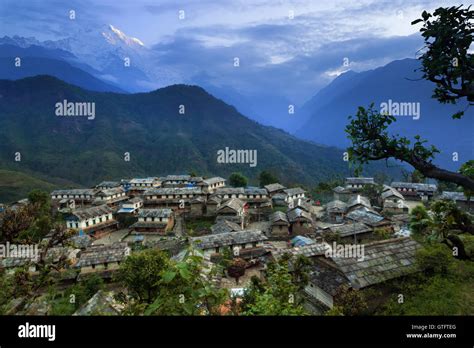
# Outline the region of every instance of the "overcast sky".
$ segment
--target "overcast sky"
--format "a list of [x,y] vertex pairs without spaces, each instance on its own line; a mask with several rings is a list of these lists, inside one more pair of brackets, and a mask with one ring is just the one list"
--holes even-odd
[[[138,1],[96,0],[92,1],[2,0],[0,4],[0,36],[7,35],[33,36],[40,40],[64,38],[73,35],[67,15],[70,8],[76,11],[78,25],[89,30],[108,24],[114,25],[129,36],[138,38],[149,48],[157,52],[161,67],[179,71],[184,82],[202,81],[228,85],[241,92],[262,93],[271,89],[297,102],[301,102],[342,72],[350,68],[356,71],[367,70],[383,65],[393,60],[407,57],[414,58],[422,43],[418,30],[420,26],[411,26],[410,22],[419,17],[423,10],[432,10],[440,6],[456,5],[460,2],[429,0],[388,0],[334,1],[232,0],[206,0],[178,1],[174,0]],[[242,69],[237,74],[228,62],[234,57],[240,57]],[[179,19],[179,10],[184,10],[185,18]],[[348,59],[350,66],[343,66],[344,58]]]

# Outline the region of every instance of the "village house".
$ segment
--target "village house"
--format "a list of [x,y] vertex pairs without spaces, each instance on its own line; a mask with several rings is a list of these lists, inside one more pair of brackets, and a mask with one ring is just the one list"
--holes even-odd
[[409,211],[409,207],[405,204],[405,198],[395,189],[389,186],[385,185],[383,190],[380,196],[380,200],[382,204],[383,208],[383,213],[393,214],[397,214],[406,213]]
[[284,256],[289,255],[293,257],[293,258],[302,255],[308,258],[312,259],[316,257],[324,257],[326,251],[330,245],[324,242],[322,243],[317,243],[307,244],[303,246],[300,246],[288,249],[278,249],[272,250],[272,254],[275,259],[278,260]]
[[374,185],[375,183],[373,178],[371,177],[349,177],[345,179],[345,189],[353,193],[356,193],[362,191],[365,186],[370,185]]
[[199,217],[204,215],[205,214],[206,206],[206,200],[204,196],[198,196],[189,201],[190,207],[190,215],[193,217]]
[[120,186],[114,188],[102,189],[96,192],[95,197],[93,203],[97,205],[107,204],[113,206],[117,205],[121,202],[128,199],[128,197],[125,192],[124,188]]
[[272,205],[275,206],[287,206],[286,200],[287,196],[285,193],[277,193],[272,195]]
[[470,197],[469,201],[463,192],[459,192],[443,191],[439,198],[443,200],[450,200],[455,202],[458,207],[462,209],[470,212],[474,212],[474,197]]
[[342,186],[338,186],[332,189],[333,193],[333,196],[334,200],[339,200],[345,202],[347,202],[350,197],[352,196],[352,192],[344,187]]
[[157,208],[165,208],[180,209],[184,209],[189,207],[191,201],[195,198],[204,195],[199,187],[181,187],[173,188],[169,188],[160,188],[148,190],[143,194],[144,200],[144,204],[146,207]]
[[285,189],[284,188],[283,193],[286,194],[285,202],[288,204],[293,201],[300,198],[304,198],[305,196],[305,192],[302,188],[296,187],[298,188],[291,188]]
[[341,273],[315,263],[316,264],[311,265],[311,269],[309,273],[309,280],[307,285],[304,290],[306,303],[304,307],[309,308],[310,312],[321,316],[327,309],[333,308],[334,304],[334,299],[342,287],[349,287],[349,282],[345,276]]
[[219,196],[213,195],[208,198],[206,202],[205,213],[206,216],[213,216],[217,215],[217,210],[220,205],[222,201],[222,200]]
[[400,201],[396,203],[392,201],[388,200],[386,201],[385,202],[384,200],[382,213],[385,214],[400,214],[407,213],[409,212],[409,208],[405,202],[404,201]]
[[99,190],[110,189],[114,188],[121,187],[121,183],[117,181],[104,181],[95,186],[95,188]]
[[392,223],[391,221],[375,211],[369,208],[365,207],[361,207],[353,210],[346,214],[346,219],[353,221],[360,222],[365,224],[373,229],[385,229],[391,232],[393,231]]
[[342,201],[338,200],[334,200],[326,204],[325,209],[325,215],[326,219],[330,222],[336,223],[340,223],[343,222],[347,208],[347,204]]
[[[417,271],[415,256],[416,252],[421,246],[409,237],[402,237],[374,242],[364,245],[363,257],[359,257],[360,255],[347,256],[343,257],[338,255],[321,256],[313,258],[314,262],[312,269],[316,272],[311,272],[309,288],[305,289],[306,293],[311,296],[311,302],[316,301],[322,306],[321,308],[329,309],[333,306],[338,294],[338,289],[342,286],[348,286],[355,290],[359,290],[371,287],[377,286],[389,280],[405,276]],[[312,283],[314,289],[310,289]],[[329,251],[325,250],[325,254]]]
[[77,206],[84,206],[91,205],[94,199],[95,194],[95,190],[91,189],[67,189],[65,190],[55,190],[51,192],[52,205],[60,209],[65,208],[69,208],[73,209]]
[[110,278],[113,272],[119,269],[120,264],[126,257],[130,255],[131,250],[126,242],[120,242],[107,245],[94,245],[81,252],[79,260],[76,264],[76,267],[80,269],[80,276],[96,272],[105,278]]
[[120,208],[117,212],[117,214],[136,214],[140,208],[141,209],[143,206],[143,199],[139,197],[135,197],[133,198],[132,198],[127,201],[123,202]]
[[263,242],[268,239],[260,230],[243,230],[240,231],[216,234],[190,238],[191,243],[203,251],[205,256],[210,256],[213,254],[222,252],[224,248],[230,248],[235,253],[243,249],[259,248],[263,247]]
[[372,228],[360,222],[351,222],[338,225],[334,225],[323,229],[323,236],[328,233],[334,234],[340,238],[341,242],[355,243],[355,242],[359,243],[366,238],[372,234],[373,230]]
[[144,191],[151,189],[156,188],[161,186],[161,183],[160,178],[154,177],[148,177],[146,178],[134,178],[128,181],[128,183],[124,186],[126,187],[126,191],[131,195],[139,195],[143,194]]
[[167,208],[163,209],[140,209],[138,213],[138,221],[129,227],[133,230],[133,233],[138,234],[144,233],[149,234],[165,234],[173,229],[174,225],[174,212],[170,209]]
[[223,187],[225,188],[221,188],[217,189],[214,193],[214,196],[217,196],[224,200],[226,199],[233,198],[245,199],[244,188],[242,187]]
[[408,200],[417,200],[428,201],[433,197],[437,190],[437,185],[433,184],[416,183],[398,182],[392,182],[390,185],[400,193]]
[[262,216],[268,216],[272,211],[272,201],[268,194],[267,190],[259,188],[253,187],[249,187],[244,189],[244,193],[245,197],[244,200],[247,204],[249,213],[255,221],[260,221]]
[[272,208],[272,202],[270,198],[266,189],[264,189],[253,187],[243,188],[226,187],[224,188],[218,188],[215,192],[212,197],[217,196],[224,200],[231,198],[238,198],[247,203],[248,203],[248,208],[249,214],[255,217],[256,215],[256,220],[259,220],[261,215],[266,215],[270,213]]
[[100,206],[96,206],[75,210],[65,219],[67,228],[79,230],[79,234],[89,234],[95,236],[99,236],[111,231],[116,230],[118,223],[113,217],[113,210],[105,204]]
[[286,189],[286,187],[278,183],[272,183],[274,184],[265,185],[264,187],[267,191],[270,196],[271,197],[272,197],[276,194],[281,193]]
[[196,184],[201,187],[204,193],[205,192],[211,194],[213,193],[219,188],[225,187],[226,183],[225,185],[226,180],[220,177],[212,177],[210,178],[202,180],[200,183]]
[[288,210],[287,214],[288,220],[290,224],[290,235],[305,234],[309,233],[314,232],[313,223],[312,219],[311,214],[299,208]]
[[230,198],[222,203],[217,210],[217,216],[216,221],[221,220],[226,220],[234,222],[245,226],[247,222],[247,218],[246,203],[238,198]]
[[270,229],[270,237],[273,239],[288,239],[290,232],[290,224],[286,214],[280,211],[276,211],[270,215],[269,219],[271,224]]
[[359,195],[357,195],[353,197],[347,202],[346,209],[346,214],[352,211],[352,210],[356,210],[363,207],[367,208],[371,208],[371,205],[370,200],[366,197]]
[[189,175],[167,175],[167,176],[160,178],[161,182],[161,186],[167,188],[193,187],[197,186],[204,181],[202,177],[193,177]]

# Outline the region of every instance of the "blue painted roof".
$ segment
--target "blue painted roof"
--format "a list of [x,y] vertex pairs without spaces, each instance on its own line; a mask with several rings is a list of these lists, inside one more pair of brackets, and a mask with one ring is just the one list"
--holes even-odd
[[315,243],[312,239],[302,236],[296,236],[291,240],[291,244],[295,246],[302,246]]
[[132,208],[122,208],[116,213],[129,213],[134,211],[136,209]]

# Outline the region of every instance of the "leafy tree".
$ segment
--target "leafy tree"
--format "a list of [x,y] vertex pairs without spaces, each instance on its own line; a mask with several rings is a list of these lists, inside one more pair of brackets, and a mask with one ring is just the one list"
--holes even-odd
[[425,207],[421,205],[416,205],[418,206],[414,207],[410,213],[410,229],[414,234],[419,236],[426,235],[431,231],[429,229],[432,224],[432,220],[427,211]]
[[[422,22],[423,26],[420,30],[425,42],[425,51],[420,58],[422,65],[423,78],[436,83],[436,88],[433,95],[439,102],[455,104],[460,99],[466,97],[471,105],[474,101],[474,57],[469,51],[473,41],[474,25],[474,12],[469,7],[464,9],[460,6],[436,9],[432,15],[424,10],[420,18],[414,21],[412,25]],[[452,117],[457,118],[462,117],[463,112],[459,112]]]
[[277,177],[271,173],[267,171],[262,171],[259,176],[260,187],[264,187],[265,186],[273,183],[277,183],[279,181]]
[[50,209],[50,196],[47,192],[37,189],[31,191],[28,195],[28,200],[31,204],[39,206],[38,207],[38,209],[45,213],[49,213]]
[[248,179],[243,175],[240,173],[232,173],[229,177],[229,184],[233,187],[246,187],[248,183]]
[[152,303],[158,294],[160,289],[160,281],[162,278],[162,272],[168,267],[169,259],[167,255],[163,252],[155,249],[147,249],[138,253],[130,255],[121,265],[118,275],[118,280],[124,284],[130,292],[132,296],[141,302]]
[[414,183],[424,183],[426,179],[425,178],[421,172],[417,170],[414,170],[411,175],[411,182]]
[[374,185],[365,185],[362,189],[361,194],[369,199],[372,205],[376,206],[378,205],[378,201],[383,188],[383,186],[376,184],[372,184]]
[[[474,160],[470,160],[460,166],[460,173],[472,179],[474,179]],[[470,204],[470,200],[474,195],[474,189],[464,188],[463,191],[465,196],[466,196],[468,203],[469,206]]]
[[346,286],[341,286],[337,291],[336,295],[334,296],[335,300],[335,307],[338,309],[334,310],[336,315],[343,315],[348,316],[361,315],[368,307],[363,296],[360,291],[353,290]]
[[175,262],[171,261],[160,273],[160,279],[157,284],[159,287],[159,291],[153,302],[145,309],[145,315],[215,315],[220,314],[220,308],[228,299],[228,294],[226,289],[218,289],[212,282],[210,278],[216,274],[214,268],[207,276],[203,276],[204,265],[202,256],[190,250],[184,260],[180,262]]
[[298,294],[299,289],[297,284],[294,283],[294,279],[289,269],[289,265],[287,260],[283,259],[278,262],[268,264],[267,278],[265,282],[253,281],[251,286],[247,289],[243,299],[242,308],[242,314],[247,315],[302,315],[306,314]]
[[[437,83],[434,96],[442,103],[456,103],[465,97],[471,104],[474,100],[473,74],[474,58],[468,51],[473,39],[473,32],[472,21],[474,12],[469,9],[464,9],[460,7],[438,8],[432,15],[424,11],[421,18],[413,23],[423,22],[425,26],[420,30],[425,40],[426,52],[420,57],[423,67],[424,78]],[[469,190],[474,190],[474,179],[462,173],[449,171],[436,166],[431,162],[439,151],[435,146],[424,146],[428,142],[417,135],[413,141],[405,137],[389,134],[388,129],[389,125],[396,121],[395,117],[375,111],[373,102],[368,108],[359,107],[356,116],[349,117],[350,123],[345,129],[353,145],[347,149],[352,163],[357,165],[356,169],[359,173],[362,166],[370,161],[393,158],[408,163],[420,172],[423,176],[455,183]],[[463,112],[459,112],[453,117],[458,118],[462,116]]]
[[444,275],[448,274],[450,267],[454,261],[452,253],[445,245],[437,243],[433,243],[435,244],[430,244],[416,252],[416,257],[417,263],[420,269],[424,271],[427,274],[435,274],[435,273]]

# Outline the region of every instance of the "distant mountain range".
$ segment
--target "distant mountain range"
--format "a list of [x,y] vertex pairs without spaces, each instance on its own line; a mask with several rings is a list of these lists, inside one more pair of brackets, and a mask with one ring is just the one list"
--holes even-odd
[[[459,168],[460,164],[474,158],[474,109],[470,108],[462,119],[454,121],[451,117],[455,112],[465,108],[465,105],[443,105],[431,97],[435,86],[431,82],[421,79],[420,64],[418,60],[410,59],[396,61],[377,69],[360,73],[350,71],[341,75],[325,88],[320,91],[309,101],[302,108],[306,122],[294,133],[299,137],[323,144],[344,147],[350,144],[345,132],[345,126],[349,123],[348,116],[355,115],[359,106],[368,107],[370,103],[374,102],[376,108],[380,109],[381,103],[419,103],[420,109],[420,116],[418,120],[411,116],[399,116],[391,128],[392,133],[412,137],[418,134],[441,150],[435,162],[444,167],[455,170]],[[458,152],[459,162],[453,162],[453,152]]]
[[[9,102],[0,102],[0,168],[58,179],[89,186],[106,179],[116,179],[124,177],[160,175],[172,173],[185,173],[193,170],[202,175],[220,175],[226,177],[232,172],[241,171],[255,181],[261,170],[270,170],[280,177],[283,183],[313,185],[319,181],[350,174],[347,162],[343,161],[343,150],[332,147],[319,146],[296,138],[283,131],[270,127],[263,126],[243,116],[234,108],[215,98],[198,86],[175,85],[148,93],[130,94],[119,94],[88,91],[48,76],[39,76],[15,81],[0,80],[0,100]],[[248,164],[217,163],[217,151],[226,149],[257,150],[257,167],[252,167]],[[95,115],[93,119],[77,116],[56,116],[56,104],[65,101],[95,103]],[[370,172],[384,171],[396,176],[397,170],[387,169],[383,163],[370,167]],[[21,154],[21,161],[14,162],[16,152]],[[185,114],[180,114],[180,105],[184,106]],[[126,154],[130,154],[130,161],[125,160]]]

